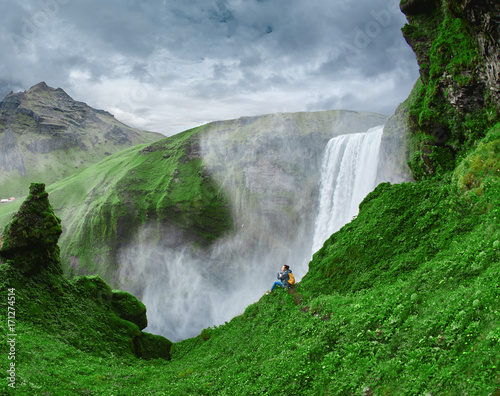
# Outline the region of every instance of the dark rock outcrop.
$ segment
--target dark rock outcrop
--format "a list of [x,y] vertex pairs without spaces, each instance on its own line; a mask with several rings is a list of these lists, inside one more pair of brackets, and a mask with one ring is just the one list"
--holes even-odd
[[[485,87],[489,88],[489,93],[493,98],[498,110],[500,106],[500,4],[496,1],[487,0],[477,1],[468,1],[459,2],[452,2],[449,7],[456,17],[461,18],[465,20],[477,43],[479,50],[479,57],[481,61],[481,66],[478,70],[478,80],[484,83]],[[476,93],[475,97],[479,96]]]
[[130,143],[130,139],[128,135],[125,130],[122,129],[115,125],[103,136],[107,139],[111,140],[115,142],[115,144],[122,145],[128,143]]
[[62,232],[61,221],[54,213],[48,199],[48,194],[45,190],[45,185],[33,183],[30,188],[30,193],[10,223],[5,229],[0,242],[0,256],[22,272],[29,274],[46,269],[56,273],[62,274],[62,270],[58,240]]
[[439,2],[435,0],[402,0],[400,6],[401,10],[408,16],[417,15],[426,13],[429,14],[433,12],[436,8]]
[[401,9],[406,15],[409,23],[403,28],[404,37],[415,52],[420,68],[421,85],[415,88],[412,103],[409,110],[408,124],[412,135],[410,150],[410,164],[414,178],[418,180],[436,176],[454,169],[457,159],[462,157],[483,138],[487,130],[498,121],[500,110],[500,4],[488,0],[464,1],[406,0],[401,2]]

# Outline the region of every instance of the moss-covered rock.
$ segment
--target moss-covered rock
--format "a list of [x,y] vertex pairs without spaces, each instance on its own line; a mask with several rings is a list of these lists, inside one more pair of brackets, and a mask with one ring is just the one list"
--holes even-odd
[[113,290],[112,295],[111,304],[112,308],[120,318],[127,320],[137,325],[141,330],[147,327],[146,306],[131,294],[120,290]]
[[98,275],[93,275],[89,276],[80,276],[76,277],[71,281],[80,295],[93,300],[104,305],[109,305],[112,299],[113,293],[110,286]]
[[62,268],[60,258],[60,250],[57,244],[59,237],[62,232],[61,221],[54,213],[53,209],[48,200],[48,194],[45,190],[45,185],[41,183],[32,183],[30,187],[30,193],[18,212],[14,215],[12,221],[6,226],[1,240],[0,255],[3,259],[8,260],[10,264],[25,273],[31,273],[39,271],[43,268],[49,269],[53,272],[62,274]]
[[146,360],[157,359],[163,359],[170,360],[170,351],[172,346],[172,342],[162,336],[150,334],[151,333],[142,332],[140,339],[141,348],[142,348],[141,354],[141,358]]
[[486,131],[500,119],[500,87],[499,83],[500,49],[498,42],[500,35],[500,6],[495,2],[482,1],[472,2],[406,0],[401,2],[401,8],[407,16],[409,22],[403,29],[403,34],[415,53],[420,67],[421,85],[415,87],[412,95],[417,97],[411,105],[408,119],[411,133],[409,165],[415,179],[419,180],[440,176],[455,169],[456,165],[472,150],[485,135]]

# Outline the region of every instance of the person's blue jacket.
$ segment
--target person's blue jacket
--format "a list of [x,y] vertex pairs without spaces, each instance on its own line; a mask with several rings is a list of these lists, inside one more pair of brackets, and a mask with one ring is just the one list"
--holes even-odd
[[287,270],[284,272],[278,272],[277,277],[277,279],[281,281],[281,282],[284,287],[288,287],[290,286],[288,282],[289,278],[289,273],[293,272],[291,270]]

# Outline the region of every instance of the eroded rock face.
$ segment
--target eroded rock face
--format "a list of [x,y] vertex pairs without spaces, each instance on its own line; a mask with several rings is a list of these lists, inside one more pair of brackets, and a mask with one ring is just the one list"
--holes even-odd
[[416,180],[435,176],[454,169],[456,160],[464,155],[482,139],[487,130],[499,120],[500,108],[500,5],[497,1],[483,0],[474,1],[402,0],[401,9],[406,15],[409,23],[402,29],[405,38],[416,54],[420,69],[421,84],[415,92],[414,101],[409,110],[410,131],[415,137],[412,141],[410,166]]
[[0,168],[3,168],[7,171],[16,170],[21,177],[26,177],[26,170],[20,147],[16,138],[16,137],[11,128],[8,128],[3,134],[3,136],[0,136]]
[[32,183],[30,187],[30,193],[4,231],[2,238],[0,250],[0,256],[23,273],[34,273],[46,268],[54,272],[62,274],[62,270],[58,240],[62,232],[61,221],[54,213],[53,209],[48,200],[48,194],[45,190],[45,185],[41,183]]
[[500,103],[500,4],[496,1],[487,0],[477,1],[466,0],[468,1],[458,2],[454,9],[458,17],[462,16],[469,24],[474,33],[479,49],[479,54],[482,60],[482,66],[479,71],[479,79],[484,82],[485,86],[490,89],[490,94],[493,96],[498,108]]

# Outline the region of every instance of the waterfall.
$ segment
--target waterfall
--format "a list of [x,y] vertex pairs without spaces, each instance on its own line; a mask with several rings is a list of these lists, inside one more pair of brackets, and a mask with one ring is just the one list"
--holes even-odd
[[377,126],[363,133],[347,134],[335,137],[328,142],[323,159],[321,174],[318,215],[316,219],[312,250],[313,254],[322,247],[325,240],[356,216],[358,212],[358,206],[367,194],[375,188],[375,182],[378,164],[379,150],[384,126]]
[[[148,308],[148,332],[164,335],[173,342],[198,335],[203,328],[221,324],[244,312],[245,307],[260,299],[276,278],[276,274],[283,264],[289,264],[298,282],[307,271],[314,234],[318,182],[323,174],[321,203],[334,192],[323,191],[329,184],[352,185],[350,194],[358,198],[349,198],[349,204],[355,208],[346,217],[345,223],[355,214],[360,201],[373,187],[376,169],[376,161],[382,130],[341,136],[331,141],[322,171],[318,159],[324,151],[325,137],[337,135],[341,127],[349,134],[359,129],[357,121],[330,120],[321,125],[331,125],[332,131],[315,130],[298,133],[296,125],[309,124],[298,118],[295,122],[285,122],[282,115],[273,115],[268,125],[254,119],[244,120],[245,124],[230,128],[224,123],[214,124],[210,134],[206,133],[200,139],[200,148],[207,173],[221,186],[232,205],[234,229],[207,247],[196,246],[189,241],[182,242],[184,232],[174,226],[151,223],[140,228],[127,245],[119,248],[119,287],[138,297]],[[317,218],[322,222],[315,236],[320,246],[331,233],[330,224],[324,223],[333,209],[322,203],[322,211],[327,213]],[[336,193],[342,213],[348,187],[341,187]],[[156,235],[165,235],[169,242],[158,246]],[[337,176],[327,176],[325,169],[337,167]],[[350,172],[344,163],[336,162],[339,157],[350,163]],[[358,166],[358,174],[366,177],[355,177]]]

